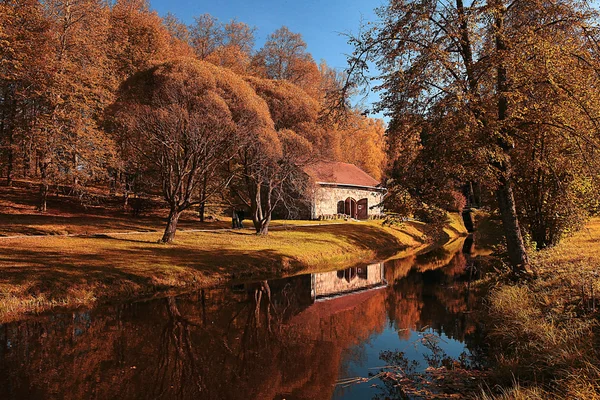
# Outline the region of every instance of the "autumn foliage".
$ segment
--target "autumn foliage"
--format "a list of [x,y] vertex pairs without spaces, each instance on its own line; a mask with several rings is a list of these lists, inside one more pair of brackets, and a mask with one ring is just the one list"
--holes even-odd
[[460,190],[473,198],[473,187],[482,189],[483,199],[470,202],[498,210],[502,217],[508,253],[515,272],[527,272],[529,263],[523,237],[527,235],[541,248],[556,244],[561,237],[582,226],[581,222],[594,211],[598,192],[600,132],[596,123],[600,115],[598,45],[598,11],[586,1],[518,1],[488,0],[484,2],[411,0],[391,0],[377,10],[378,21],[365,26],[361,33],[349,39],[356,49],[349,59],[347,89],[377,81],[382,98],[375,108],[388,114],[391,119],[388,131],[389,172],[399,198],[407,195],[427,206],[448,207],[453,191]]
[[60,187],[63,193],[81,196],[93,187],[109,188],[114,195],[122,195],[126,207],[131,197],[163,195],[172,216],[163,241],[172,241],[178,213],[191,207],[202,207],[214,195],[233,203],[246,204],[251,210],[257,232],[266,233],[272,209],[286,201],[284,194],[302,183],[296,172],[302,164],[318,159],[352,162],[380,178],[384,161],[383,124],[354,113],[343,120],[329,118],[328,94],[340,88],[340,73],[314,61],[301,35],[283,27],[271,34],[262,48],[255,49],[254,27],[236,20],[223,23],[208,14],[197,16],[189,26],[170,13],[162,18],[143,0],[71,0],[67,1],[1,0],[0,5],[0,134],[2,173],[10,186],[15,178],[40,182],[39,211],[46,211],[47,196]]

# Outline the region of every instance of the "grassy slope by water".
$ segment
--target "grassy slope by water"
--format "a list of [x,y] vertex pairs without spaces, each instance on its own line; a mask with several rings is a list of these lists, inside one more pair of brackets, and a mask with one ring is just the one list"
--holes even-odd
[[[0,239],[0,321],[18,318],[25,313],[43,311],[59,306],[72,307],[119,299],[127,299],[166,291],[206,287],[232,280],[257,279],[344,268],[355,264],[389,257],[400,251],[409,251],[430,243],[424,234],[428,227],[420,223],[406,223],[399,227],[383,227],[381,221],[329,224],[305,226],[290,224],[272,230],[267,238],[256,236],[250,231],[179,232],[173,245],[156,244],[161,232],[101,235],[97,237],[75,237],[55,236],[6,238]],[[464,234],[464,228],[458,216],[452,216],[446,231],[446,238]]]
[[490,313],[492,353],[497,354],[496,375],[504,385],[513,386],[496,397],[482,396],[486,399],[553,399],[558,398],[581,399],[600,399],[600,334],[598,327],[600,304],[600,218],[595,218],[584,229],[554,248],[542,251],[534,255],[533,262],[538,274],[537,278],[525,284],[504,284],[490,294]]

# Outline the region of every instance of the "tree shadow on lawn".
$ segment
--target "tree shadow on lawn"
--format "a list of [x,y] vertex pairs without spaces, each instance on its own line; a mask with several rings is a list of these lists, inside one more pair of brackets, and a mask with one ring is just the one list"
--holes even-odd
[[[0,236],[21,235],[35,235],[90,234],[114,232],[162,232],[166,224],[166,219],[162,217],[152,217],[148,216],[138,217],[132,217],[125,215],[118,216],[116,215],[108,216],[88,214],[75,216],[42,214],[12,214],[0,213]],[[210,222],[202,223],[187,216],[179,222],[179,229],[220,229],[230,227],[230,223],[225,221]]]
[[[64,299],[67,295],[87,290],[100,300],[127,298],[150,294],[157,291],[176,288],[211,286],[220,283],[268,279],[294,275],[307,271],[310,266],[303,264],[300,260],[273,249],[259,250],[201,248],[192,246],[164,245],[119,236],[104,238],[84,238],[87,248],[79,252],[67,248],[64,252],[41,248],[35,249],[13,246],[0,247],[0,287],[5,294],[0,293],[0,309],[3,297],[10,293],[24,300],[33,295],[45,295],[46,299]],[[348,224],[305,227],[298,227],[293,230],[306,234],[306,243],[333,243],[318,235],[331,234],[359,250],[371,250],[378,259],[386,258],[406,249],[406,245],[393,235],[371,225]],[[116,242],[114,246],[106,246],[106,240]],[[357,259],[348,263],[355,265],[363,260]],[[132,243],[121,247],[117,242]],[[341,265],[332,265],[332,269],[345,267]],[[97,253],[87,249],[98,249]]]
[[238,280],[263,279],[293,274],[302,268],[300,263],[292,259],[285,260],[279,253],[269,250],[245,254],[239,251],[210,251],[166,246],[157,248],[140,246],[135,248],[104,251],[100,254],[69,254],[21,249],[0,249],[0,286],[4,295],[0,291],[0,310],[3,297],[10,293],[25,301],[33,296],[43,295],[48,299],[60,300],[80,290],[91,291],[96,298],[103,300],[135,297],[173,288],[198,287]]

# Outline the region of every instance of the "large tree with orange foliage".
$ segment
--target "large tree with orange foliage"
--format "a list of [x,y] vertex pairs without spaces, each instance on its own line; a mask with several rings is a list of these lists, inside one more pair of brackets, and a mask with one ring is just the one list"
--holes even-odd
[[51,0],[43,3],[48,19],[50,34],[51,58],[46,66],[49,73],[38,118],[39,126],[35,131],[34,144],[37,154],[41,181],[39,210],[45,211],[49,183],[69,182],[75,189],[88,180],[96,180],[97,176],[105,174],[107,165],[113,155],[113,143],[99,127],[99,121],[104,108],[112,99],[112,86],[110,82],[107,38],[109,10],[104,2],[96,0],[75,0],[65,1]]
[[50,25],[46,18],[42,5],[37,0],[11,1],[0,1],[0,83],[0,141],[2,148],[3,163],[6,167],[7,185],[12,184],[18,160],[21,159],[25,172],[29,172],[34,160],[32,131],[36,129],[37,121],[43,101],[43,94],[51,72],[48,67],[52,61],[52,52],[50,40]]
[[[600,103],[597,93],[598,78],[597,35],[591,27],[596,25],[597,15],[586,1],[518,1],[490,0],[482,2],[411,0],[392,0],[377,11],[381,20],[351,40],[356,49],[350,60],[350,83],[364,84],[374,76],[365,72],[375,63],[380,70],[373,75],[381,79],[382,99],[378,106],[393,118],[392,124],[396,129],[408,124],[408,129],[391,132],[399,137],[419,131],[425,151],[432,157],[416,166],[424,171],[425,183],[439,177],[437,182],[479,180],[493,192],[502,218],[509,256],[514,272],[529,272],[529,261],[523,238],[520,215],[524,210],[515,197],[515,185],[531,168],[520,168],[523,157],[543,155],[542,143],[552,144],[556,149],[544,154],[545,160],[531,163],[540,174],[551,186],[585,172],[579,167],[564,174],[551,170],[551,155],[562,154],[568,159],[558,164],[564,167],[584,159],[597,166],[592,157],[599,147],[597,120],[600,113]],[[560,140],[541,140],[546,135]]]
[[[154,176],[170,209],[168,222],[161,242],[173,242],[179,217],[184,210],[202,203],[213,193],[222,190],[229,184],[230,178],[225,178],[220,185],[213,185],[214,192],[210,193],[200,190],[202,177],[208,174],[213,180],[220,176],[215,171],[226,168],[232,158],[239,151],[246,153],[251,149],[266,157],[261,159],[261,167],[266,168],[269,152],[265,148],[271,148],[274,141],[278,142],[266,104],[259,98],[250,86],[232,72],[207,63],[190,59],[182,59],[165,63],[134,75],[123,85],[118,101],[113,107],[116,119],[122,128],[121,134],[135,152],[136,156],[148,169],[147,177]],[[274,152],[282,150],[278,146],[274,146]]]
[[307,45],[300,34],[292,32],[285,26],[283,26],[268,36],[263,48],[259,50],[254,60],[255,68],[258,74],[263,73],[265,78],[289,81],[297,85],[311,95],[317,97],[319,96],[320,76],[318,67],[314,61],[311,54],[307,52]]

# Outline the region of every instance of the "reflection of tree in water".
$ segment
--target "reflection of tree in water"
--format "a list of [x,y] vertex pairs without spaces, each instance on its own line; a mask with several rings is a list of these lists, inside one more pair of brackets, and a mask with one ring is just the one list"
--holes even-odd
[[477,388],[485,374],[477,369],[481,367],[464,351],[457,360],[448,356],[441,345],[441,338],[434,334],[424,334],[414,345],[419,345],[423,351],[423,358],[427,364],[426,368],[414,360],[409,359],[403,351],[382,351],[379,355],[380,359],[387,366],[370,375],[380,377],[377,386],[379,392],[372,398],[376,400],[434,399],[450,399],[455,398],[468,389],[471,393]]
[[[476,370],[483,367],[485,363],[481,330],[477,328],[477,315],[473,311],[478,309],[485,289],[478,286],[472,286],[472,282],[481,278],[487,261],[483,259],[469,257],[468,252],[449,252],[439,249],[437,251],[416,257],[412,269],[402,275],[394,271],[386,271],[386,276],[401,276],[391,281],[386,300],[389,319],[396,329],[401,340],[408,340],[411,336],[411,331],[420,331],[420,339],[416,342],[423,350],[422,356],[427,365],[423,366],[408,358],[402,351],[381,351],[380,358],[388,367],[378,371],[381,377],[379,388],[381,392],[374,399],[449,398],[459,392],[462,386],[473,384],[471,377],[477,374]],[[457,360],[450,357],[444,352],[442,334],[465,343],[470,352],[463,352]],[[453,371],[450,380],[446,371]],[[464,246],[468,251],[472,245]],[[449,394],[444,391],[455,391]],[[445,382],[446,386],[439,384]],[[408,269],[403,265],[403,270]]]
[[[234,307],[239,309],[232,316],[227,325],[231,328],[237,326],[242,328],[236,331],[239,341],[229,339],[230,330],[218,334],[182,315],[176,298],[166,298],[167,319],[159,340],[159,352],[156,370],[154,398],[221,398],[221,396],[234,396],[232,391],[242,389],[242,382],[248,383],[252,382],[253,375],[267,364],[268,352],[267,348],[274,338],[271,325],[273,316],[272,311],[273,307],[270,288],[267,281],[262,281],[247,290],[247,297],[240,300]],[[224,392],[213,390],[220,386]]]
[[201,394],[206,388],[203,368],[206,368],[204,360],[197,359],[198,355],[194,348],[194,344],[190,330],[192,326],[199,328],[182,316],[177,306],[177,300],[172,297],[166,299],[166,308],[168,316],[167,322],[160,336],[156,375],[155,398],[162,398],[168,390],[174,388],[178,398],[185,398],[195,394]]
[[[386,299],[387,303],[388,317],[403,341],[409,339],[411,331],[416,331],[428,326],[439,334],[445,333],[449,338],[464,341],[466,335],[474,332],[476,328],[476,321],[471,316],[472,308],[476,307],[481,295],[476,290],[472,290],[471,281],[478,277],[469,266],[473,261],[467,256],[460,252],[449,254],[442,250],[438,250],[433,253],[417,257],[414,261],[414,268],[401,277],[392,281],[388,279],[390,286]],[[386,278],[397,275],[394,270],[396,266],[392,264],[386,271]],[[432,267],[440,264],[444,263],[442,267]],[[401,269],[406,270],[406,266],[402,265]]]
[[[223,289],[208,290],[175,298],[108,307],[87,313],[59,314],[33,321],[0,326],[0,398],[29,399],[55,397],[69,399],[92,398],[109,398],[117,392],[122,399],[148,398],[165,399],[173,398],[212,399],[232,398],[278,398],[313,399],[330,398],[344,356],[349,349],[359,349],[350,354],[359,364],[365,362],[364,343],[385,328],[386,316],[398,328],[420,329],[426,326],[454,337],[471,341],[474,334],[463,334],[473,323],[468,310],[475,304],[473,290],[469,293],[468,278],[460,274],[465,258],[461,255],[443,253],[427,260],[447,264],[440,270],[431,270],[426,258],[398,260],[386,266],[385,276],[390,287],[312,304],[310,276],[237,286],[235,291]],[[346,275],[355,282],[360,276],[359,270]],[[414,266],[427,272],[421,274]]]

